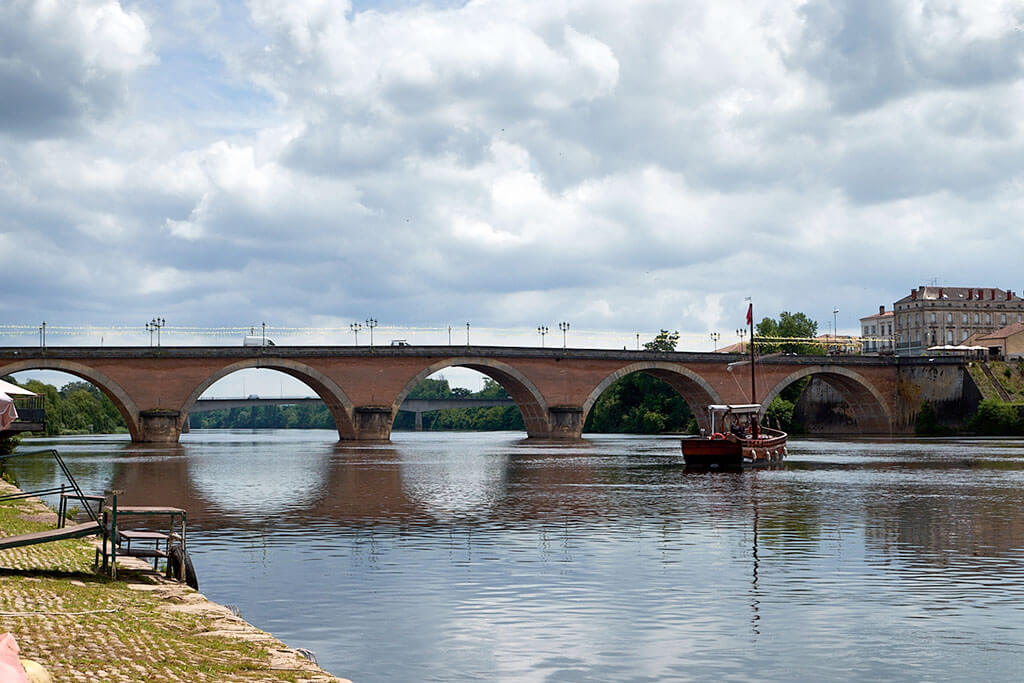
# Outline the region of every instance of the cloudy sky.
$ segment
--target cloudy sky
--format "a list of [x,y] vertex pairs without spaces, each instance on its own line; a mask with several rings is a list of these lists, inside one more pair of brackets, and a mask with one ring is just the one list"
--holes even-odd
[[156,315],[176,326],[204,329],[267,323],[287,342],[290,327],[319,342],[350,343],[349,322],[376,317],[386,336],[445,343],[448,324],[464,337],[467,320],[479,330],[473,342],[537,343],[536,326],[569,323],[574,331],[594,331],[613,347],[664,328],[682,330],[686,348],[707,348],[710,330],[733,342],[750,295],[761,313],[804,310],[828,332],[837,306],[840,331],[857,329],[857,319],[926,282],[1024,289],[1019,267],[1024,238],[1024,1],[797,1],[515,0],[447,1],[7,0],[0,4],[0,270],[6,293],[0,300],[1,343],[34,343],[38,323],[135,327],[120,343],[149,343],[137,329]]

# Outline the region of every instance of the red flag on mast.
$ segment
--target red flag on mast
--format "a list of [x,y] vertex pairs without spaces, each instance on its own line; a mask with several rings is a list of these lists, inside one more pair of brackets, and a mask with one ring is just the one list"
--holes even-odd
[[752,304],[751,302],[748,306],[748,310],[746,316],[746,324],[748,325],[752,324]]

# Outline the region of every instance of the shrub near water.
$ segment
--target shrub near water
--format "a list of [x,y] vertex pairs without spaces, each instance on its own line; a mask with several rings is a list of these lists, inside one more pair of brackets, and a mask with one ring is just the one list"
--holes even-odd
[[937,414],[933,405],[930,402],[923,405],[918,415],[915,426],[915,434],[923,436],[936,436],[949,434],[951,430],[946,426],[939,424]]
[[973,432],[982,435],[1024,435],[1024,420],[1021,413],[1021,405],[988,399],[981,402],[975,414],[969,421],[969,426]]

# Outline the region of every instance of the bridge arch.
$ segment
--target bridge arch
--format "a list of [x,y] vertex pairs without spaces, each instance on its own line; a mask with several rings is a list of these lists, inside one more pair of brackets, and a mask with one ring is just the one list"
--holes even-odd
[[437,372],[449,367],[465,367],[486,375],[502,386],[514,400],[521,413],[528,436],[543,438],[550,436],[551,429],[547,403],[534,383],[521,372],[508,364],[495,360],[477,357],[454,357],[435,362],[422,370],[411,379],[397,396],[392,406],[392,423],[402,403],[415,386]]
[[125,422],[133,441],[141,440],[142,432],[139,422],[139,408],[127,392],[116,382],[104,373],[92,367],[70,360],[38,358],[10,363],[0,367],[0,377],[27,370],[56,370],[73,375],[89,382],[98,388],[114,403]]
[[232,363],[215,372],[193,389],[181,409],[181,421],[183,425],[196,401],[208,388],[221,379],[237,371],[247,369],[268,369],[282,372],[308,385],[321,398],[333,417],[339,433],[339,437],[344,440],[357,438],[353,418],[353,403],[337,383],[325,374],[306,364],[284,358],[249,358]]
[[645,373],[663,381],[673,388],[689,406],[700,427],[706,429],[711,428],[704,408],[708,405],[722,402],[719,394],[702,376],[679,364],[657,361],[643,361],[626,365],[610,374],[591,391],[583,405],[582,424],[584,424],[593,406],[604,391],[615,382],[628,375],[638,372]]
[[767,393],[762,401],[761,416],[763,417],[770,403],[790,384],[806,377],[812,377],[820,379],[834,389],[846,400],[861,431],[870,434],[891,434],[893,422],[891,410],[886,400],[872,382],[859,373],[844,367],[834,366],[817,365],[798,369],[775,384]]

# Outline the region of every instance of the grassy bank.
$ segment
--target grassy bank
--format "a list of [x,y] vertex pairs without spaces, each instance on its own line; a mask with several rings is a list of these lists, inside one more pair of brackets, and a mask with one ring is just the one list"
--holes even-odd
[[[145,563],[129,558],[117,582],[96,574],[93,569],[95,545],[85,538],[0,551],[0,632],[11,631],[17,639],[23,658],[37,660],[59,681],[338,681],[277,640],[181,584],[156,578],[142,571]],[[0,537],[53,528],[57,517],[38,501],[0,502]],[[14,489],[0,480],[0,492]]]

